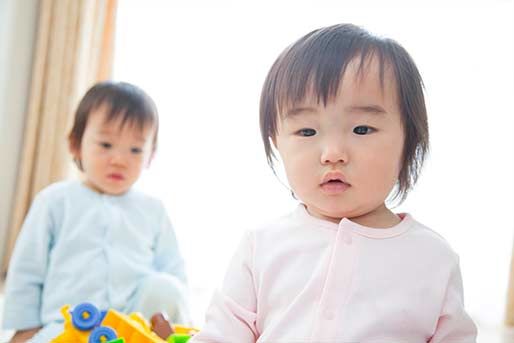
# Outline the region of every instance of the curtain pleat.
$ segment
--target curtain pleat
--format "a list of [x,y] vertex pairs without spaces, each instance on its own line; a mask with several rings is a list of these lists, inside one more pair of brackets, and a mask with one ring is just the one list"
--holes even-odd
[[68,151],[67,136],[75,109],[82,94],[96,82],[111,78],[117,0],[41,0],[40,4],[37,35],[32,71],[32,77],[28,109],[26,114],[22,154],[18,168],[18,176],[16,190],[7,234],[6,251],[3,261],[2,272],[6,271],[13,248],[20,229],[34,196],[42,189],[52,183],[69,176],[71,157]]

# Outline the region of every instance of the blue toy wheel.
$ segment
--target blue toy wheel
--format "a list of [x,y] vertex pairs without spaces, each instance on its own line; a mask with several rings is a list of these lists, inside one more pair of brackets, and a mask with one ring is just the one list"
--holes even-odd
[[107,326],[98,326],[90,334],[88,342],[91,343],[101,343],[109,341],[117,338],[117,334],[116,334],[115,330]]
[[71,313],[72,315],[72,322],[75,327],[80,330],[85,331],[89,330],[96,326],[99,322],[100,317],[100,313],[98,309],[93,304],[89,303],[81,303],[75,307]]

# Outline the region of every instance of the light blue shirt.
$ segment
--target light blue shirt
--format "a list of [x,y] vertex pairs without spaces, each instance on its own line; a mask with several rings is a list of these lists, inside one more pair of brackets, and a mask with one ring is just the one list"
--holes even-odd
[[89,189],[79,181],[63,181],[49,186],[37,195],[25,220],[13,253],[6,281],[3,323],[4,328],[18,330],[46,325],[53,321],[62,319],[59,308],[65,304],[75,305],[88,300],[103,309],[111,308],[123,311],[145,276],[155,272],[167,272],[186,282],[183,260],[179,251],[175,234],[162,203],[133,189],[120,196],[101,194]]

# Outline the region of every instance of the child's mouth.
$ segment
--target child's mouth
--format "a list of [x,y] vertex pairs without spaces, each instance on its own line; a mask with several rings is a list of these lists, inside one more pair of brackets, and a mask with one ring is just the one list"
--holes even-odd
[[323,191],[324,192],[328,194],[338,194],[343,192],[348,189],[350,185],[340,180],[334,179],[336,180],[330,180],[321,184],[320,186]]
[[321,181],[320,186],[323,192],[328,195],[335,195],[340,194],[348,189],[351,185],[347,181],[347,180],[342,172],[337,170],[333,170],[325,173]]
[[116,181],[120,181],[124,179],[123,175],[122,174],[112,173],[114,174],[110,174],[109,173],[108,178]]

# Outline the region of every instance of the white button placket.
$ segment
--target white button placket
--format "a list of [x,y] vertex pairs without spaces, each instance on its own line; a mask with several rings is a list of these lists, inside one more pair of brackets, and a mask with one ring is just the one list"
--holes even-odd
[[340,318],[349,293],[353,275],[355,268],[355,257],[356,247],[354,243],[353,233],[345,228],[339,227],[334,241],[326,279],[323,287],[318,310],[318,316],[311,340],[313,342],[326,341],[330,341],[335,339],[336,332],[340,332],[342,323],[337,322],[337,318]]

